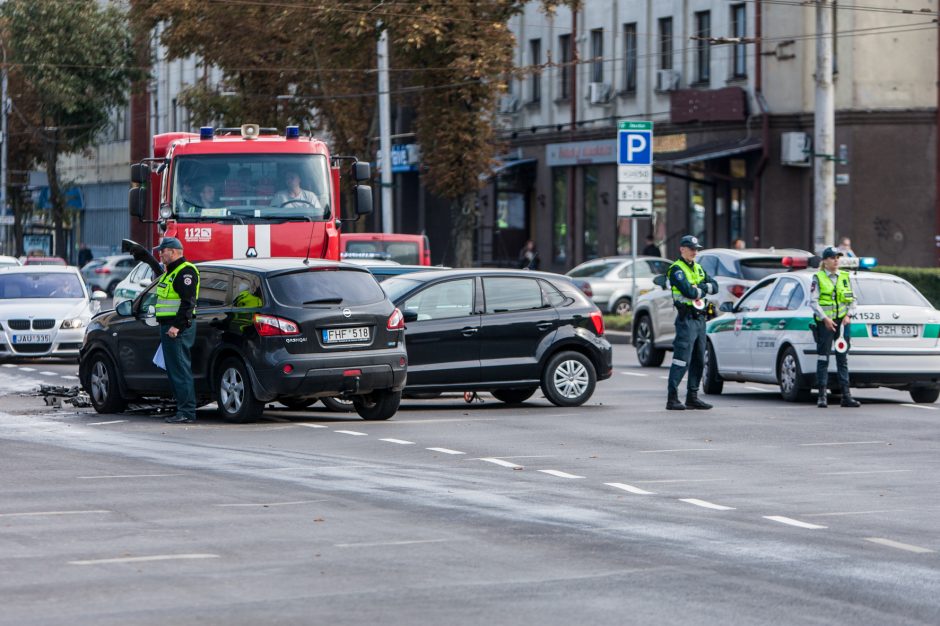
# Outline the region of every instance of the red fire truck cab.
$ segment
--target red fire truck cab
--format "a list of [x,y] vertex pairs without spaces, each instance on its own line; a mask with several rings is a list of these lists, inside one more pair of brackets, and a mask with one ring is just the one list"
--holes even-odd
[[351,161],[350,175],[355,182],[355,219],[372,212],[369,164],[357,161],[354,157],[331,157],[326,144],[316,138],[301,137],[297,126],[288,126],[283,136],[276,130],[246,124],[239,128],[202,128],[199,133],[166,133],[153,137],[153,157],[131,166],[130,215],[155,226],[154,244],[160,236],[175,236],[183,243],[187,260],[194,261],[235,258],[306,257],[339,260],[340,200],[340,162]]

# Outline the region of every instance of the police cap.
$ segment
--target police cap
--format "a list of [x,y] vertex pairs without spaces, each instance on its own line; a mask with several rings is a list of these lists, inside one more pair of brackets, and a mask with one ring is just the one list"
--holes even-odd
[[843,257],[843,252],[832,246],[830,246],[825,248],[821,255],[822,259]]
[[680,247],[693,248],[697,250],[700,250],[704,248],[699,241],[698,238],[692,235],[685,235],[680,239],[679,244]]
[[170,249],[183,250],[183,246],[179,239],[175,237],[164,237],[161,241],[159,245],[154,250],[159,251],[166,249]]

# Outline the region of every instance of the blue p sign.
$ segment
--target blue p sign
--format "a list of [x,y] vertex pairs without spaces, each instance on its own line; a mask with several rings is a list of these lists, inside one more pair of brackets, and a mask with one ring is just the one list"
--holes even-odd
[[652,159],[651,132],[647,131],[619,131],[618,165],[652,165]]

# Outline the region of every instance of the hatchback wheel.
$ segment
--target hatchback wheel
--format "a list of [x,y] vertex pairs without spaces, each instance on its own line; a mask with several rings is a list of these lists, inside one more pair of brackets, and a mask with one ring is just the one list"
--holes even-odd
[[502,389],[492,390],[491,393],[496,399],[509,404],[515,404],[522,403],[533,395],[538,387],[530,387],[532,388],[514,389]]
[[84,387],[88,394],[93,406],[98,413],[121,413],[126,407],[126,401],[121,397],[118,385],[117,372],[110,359],[105,353],[98,351],[91,356]]
[[332,412],[345,413],[350,413],[356,411],[352,400],[346,399],[339,397],[325,397],[320,399],[320,400],[327,409]]
[[795,350],[791,347],[787,347],[779,361],[778,368],[778,379],[782,397],[785,401],[792,402],[805,402],[811,399],[810,391],[804,386],[802,374],[798,358]]
[[543,392],[550,402],[558,406],[572,407],[581,405],[589,399],[593,393],[596,382],[596,374],[594,366],[588,358],[577,352],[565,351],[554,355],[547,363],[542,375],[541,386]]
[[238,358],[227,358],[217,370],[215,387],[218,409],[223,418],[231,422],[244,423],[256,420],[261,416],[265,405],[254,397],[251,382],[244,364]]
[[665,355],[665,350],[655,348],[654,340],[655,340],[651,321],[649,315],[642,315],[639,319],[635,320],[634,329],[634,342],[639,363],[644,367],[659,367],[663,362]]
[[387,420],[395,414],[399,408],[401,397],[401,391],[381,390],[377,390],[365,395],[353,396],[352,401],[356,411],[363,419],[371,421]]
[[612,308],[612,312],[617,315],[621,316],[625,316],[631,313],[632,308],[631,299],[623,297],[616,300]]
[[920,387],[921,388],[912,388],[909,392],[913,401],[916,403],[933,403],[937,401],[938,397],[940,397],[940,389],[936,389]]
[[723,381],[718,373],[717,364],[717,360],[714,354],[714,349],[711,343],[707,341],[706,346],[706,352],[704,361],[703,384],[703,392],[710,395],[720,395],[723,390]]

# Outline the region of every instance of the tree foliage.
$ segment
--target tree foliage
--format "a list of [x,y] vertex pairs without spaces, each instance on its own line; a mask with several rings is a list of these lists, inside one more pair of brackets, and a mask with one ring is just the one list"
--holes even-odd
[[31,130],[32,138],[41,144],[41,152],[33,158],[45,165],[49,180],[50,199],[56,232],[56,255],[67,256],[63,226],[65,203],[60,187],[56,166],[59,155],[77,152],[93,144],[100,132],[108,125],[112,110],[126,103],[130,82],[140,74],[133,66],[133,51],[125,12],[116,4],[102,5],[95,0],[70,0],[66,2],[38,2],[34,0],[6,0],[0,7],[8,59],[17,77],[22,80],[22,91],[29,94],[31,105],[27,110],[14,98],[14,105],[34,126]]

